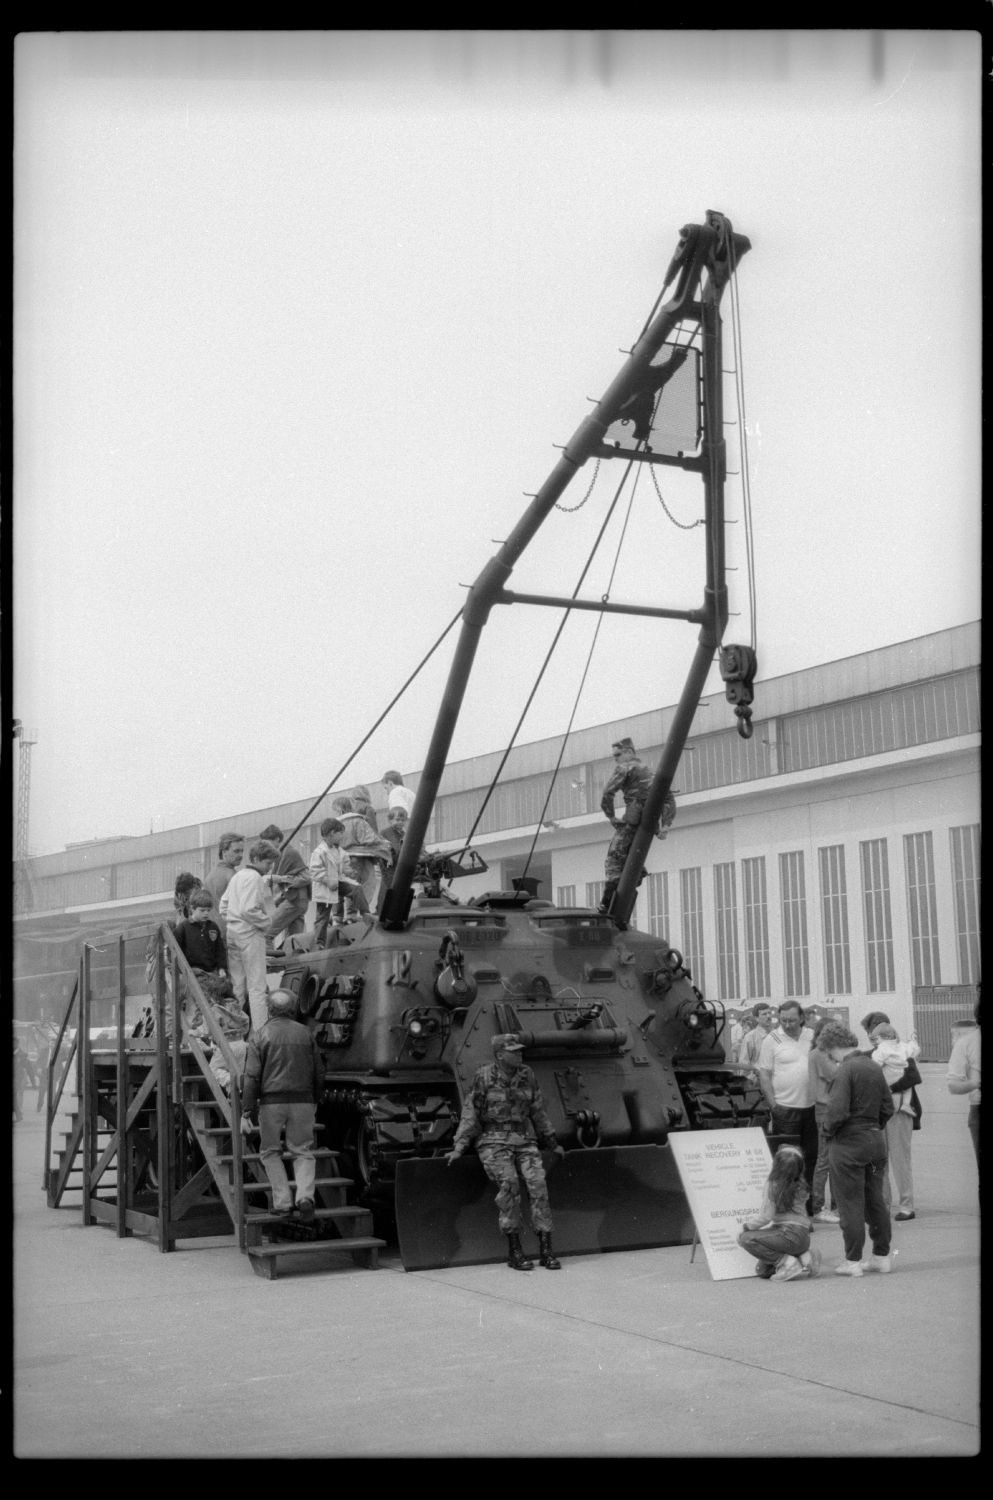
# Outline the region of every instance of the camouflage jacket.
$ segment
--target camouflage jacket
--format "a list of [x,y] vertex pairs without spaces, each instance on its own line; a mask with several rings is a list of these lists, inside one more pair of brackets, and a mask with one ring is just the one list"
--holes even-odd
[[474,1142],[479,1145],[503,1143],[512,1137],[519,1137],[523,1143],[534,1143],[553,1148],[557,1144],[554,1131],[546,1111],[539,1086],[532,1070],[525,1065],[508,1081],[495,1062],[479,1068],[464,1102],[460,1121],[452,1147],[461,1154]]
[[636,758],[617,766],[606,784],[601,800],[601,808],[607,818],[613,821],[615,817],[615,798],[618,793],[622,794],[625,804],[625,822],[636,824],[640,821],[641,811],[649,793],[653,776],[652,769]]
[[[626,807],[621,822],[628,827],[635,827],[639,824],[654,774],[652,769],[636,759],[616,768],[605,787],[601,802],[601,808],[608,819],[615,822],[615,797],[619,791],[623,796]],[[671,790],[666,793],[661,814],[658,819],[654,831],[656,838],[665,839],[676,814],[676,802]]]

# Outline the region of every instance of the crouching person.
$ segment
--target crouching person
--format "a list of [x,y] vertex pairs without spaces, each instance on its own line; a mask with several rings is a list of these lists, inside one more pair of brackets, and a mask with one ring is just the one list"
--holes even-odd
[[478,1068],[465,1102],[451,1152],[444,1158],[450,1164],[464,1154],[473,1141],[487,1176],[499,1187],[496,1198],[500,1230],[509,1238],[508,1266],[521,1271],[534,1269],[521,1246],[520,1233],[523,1226],[521,1178],[528,1191],[531,1221],[539,1239],[540,1264],[547,1269],[561,1269],[551,1245],[552,1221],[544,1170],[538,1146],[548,1146],[561,1157],[565,1152],[556,1140],[534,1072],[523,1063],[523,1045],[514,1034],[498,1034],[491,1040],[496,1062]]
[[303,1220],[312,1220],[315,1214],[314,1195],[315,1171],[314,1140],[315,1113],[324,1077],[321,1057],[311,1031],[295,1019],[297,1005],[296,996],[285,990],[273,990],[268,997],[269,1020],[250,1038],[244,1078],[241,1129],[246,1136],[260,1128],[260,1159],[272,1189],[272,1213],[286,1216],[294,1211],[294,1202],[282,1157],[282,1135],[292,1160],[297,1212]]
[[737,1243],[757,1260],[756,1273],[760,1278],[786,1281],[816,1276],[820,1266],[820,1253],[810,1249],[811,1230],[806,1208],[808,1185],[804,1177],[804,1158],[799,1148],[786,1144],[777,1150],[763,1193],[763,1200],[759,1213],[746,1221]]

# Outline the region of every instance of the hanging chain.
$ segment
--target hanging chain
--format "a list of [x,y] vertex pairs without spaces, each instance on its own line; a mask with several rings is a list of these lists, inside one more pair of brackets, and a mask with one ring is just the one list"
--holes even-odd
[[673,524],[680,529],[688,530],[705,524],[702,518],[689,523],[682,523],[672,514],[667,505],[662,494],[653,464],[649,464],[653,484],[662,509]]
[[566,506],[556,502],[555,508],[568,513],[576,512],[584,506],[590,497],[596,482],[601,461],[599,457],[596,460],[595,466],[590,484],[586,493],[582,500],[573,506]]
[[757,595],[750,479],[750,469],[743,372],[743,354],[741,336],[740,309],[732,245],[731,281],[730,285],[737,408],[737,417],[741,455],[742,497],[743,502],[745,555],[751,631],[750,636],[751,650],[757,649]]

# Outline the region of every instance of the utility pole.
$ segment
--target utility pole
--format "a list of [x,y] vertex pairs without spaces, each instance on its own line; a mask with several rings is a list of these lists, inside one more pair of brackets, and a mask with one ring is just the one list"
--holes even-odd
[[15,869],[14,912],[23,912],[29,908],[29,890],[24,862],[28,859],[29,839],[30,786],[30,762],[31,748],[37,741],[35,731],[26,731],[18,718],[13,720],[13,738],[19,742],[14,851]]
[[15,859],[20,860],[28,857],[29,814],[30,810],[30,757],[31,747],[37,743],[36,732],[24,729],[20,719],[14,719],[13,724],[13,735],[19,742],[18,776],[17,783],[17,806],[15,826],[15,844],[14,851]]

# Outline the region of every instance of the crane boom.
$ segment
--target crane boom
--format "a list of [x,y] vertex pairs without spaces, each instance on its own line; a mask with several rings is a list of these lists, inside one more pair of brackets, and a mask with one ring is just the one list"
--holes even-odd
[[[726,469],[723,433],[720,298],[740,259],[750,246],[723,215],[709,210],[703,224],[684,226],[666,277],[666,287],[675,279],[675,292],[653,317],[603,397],[579,425],[553,469],[515,527],[472,584],[462,614],[461,630],[394,875],[380,915],[383,926],[396,930],[405,923],[413,898],[412,880],[439,789],[482,631],[494,603],[515,601],[506,588],[513,568],[576,474],[590,457],[653,459],[645,450],[645,435],[657,394],[682,361],[673,355],[663,366],[653,364],[678,325],[689,322],[700,325],[703,402],[703,438],[700,453],[667,460],[701,474],[705,490],[706,576],[703,601],[699,609],[666,612],[701,625],[699,643],[664,752],[614,898],[612,912],[623,926],[629,920],[651,839],[689,730],[695,707],[727,622],[724,546],[723,488]],[[608,429],[617,421],[631,421],[640,446],[634,452],[606,444]]]

